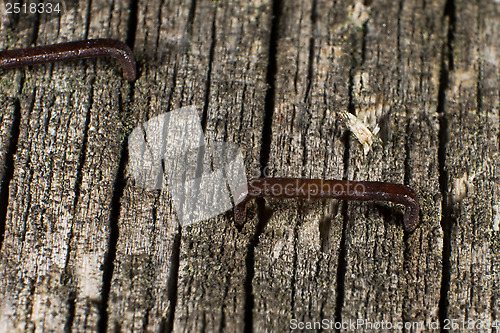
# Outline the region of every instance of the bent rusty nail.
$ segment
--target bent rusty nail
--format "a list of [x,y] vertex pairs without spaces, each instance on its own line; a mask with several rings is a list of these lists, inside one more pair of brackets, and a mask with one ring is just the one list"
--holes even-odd
[[115,58],[120,62],[125,79],[129,81],[134,81],[137,75],[136,62],[131,49],[124,43],[120,41],[111,39],[92,39],[94,40],[78,41],[21,49],[0,51],[0,68],[14,68],[59,61],[98,57],[110,56]]
[[239,227],[243,226],[246,220],[246,207],[249,200],[262,197],[277,198],[323,199],[330,198],[343,200],[366,201],[388,201],[406,206],[404,218],[403,222],[405,231],[410,232],[414,231],[417,225],[419,216],[419,205],[418,198],[413,190],[406,185],[381,182],[358,181],[336,180],[304,179],[289,178],[260,178],[248,182],[248,193],[245,199],[234,207],[234,214],[235,222]]

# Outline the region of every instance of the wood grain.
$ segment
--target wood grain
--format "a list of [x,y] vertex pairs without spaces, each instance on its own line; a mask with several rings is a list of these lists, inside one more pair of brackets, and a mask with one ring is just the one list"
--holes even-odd
[[[359,318],[372,318],[376,321],[399,322],[437,322],[440,296],[441,278],[442,235],[439,216],[436,212],[440,211],[438,154],[439,144],[438,102],[443,28],[442,19],[444,8],[444,2],[423,3],[418,1],[395,2],[372,2],[367,11],[367,19],[358,35],[361,53],[355,53],[356,66],[352,72],[352,102],[355,115],[372,130],[380,130],[371,151],[365,155],[357,142],[351,141],[349,159],[349,178],[410,184],[416,190],[421,202],[421,216],[420,227],[411,235],[405,236],[401,227],[402,217],[394,206],[367,205],[370,209],[359,205],[349,205],[346,244],[346,270],[344,286],[344,305],[342,312],[342,320],[355,320]],[[413,331],[425,331],[426,327],[415,327]]]
[[494,2],[472,3],[464,1],[455,2],[456,20],[452,27],[451,52],[447,63],[450,77],[445,96],[444,116],[447,118],[446,129],[447,138],[445,168],[447,180],[447,230],[449,234],[450,252],[449,258],[450,278],[448,296],[448,317],[476,325],[481,322],[493,324],[498,318],[498,263],[499,173],[498,144],[499,134],[499,96],[500,78],[498,54],[499,46],[499,18],[500,8]]

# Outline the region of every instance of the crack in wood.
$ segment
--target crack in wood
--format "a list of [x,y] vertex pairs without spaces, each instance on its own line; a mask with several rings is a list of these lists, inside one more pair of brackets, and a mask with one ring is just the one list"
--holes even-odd
[[112,199],[111,202],[111,209],[109,217],[109,238],[108,245],[103,264],[103,279],[101,293],[101,297],[99,309],[99,317],[97,325],[98,331],[102,333],[107,331],[108,319],[108,305],[112,279],[115,264],[114,261],[116,257],[116,248],[119,235],[119,228],[118,223],[121,210],[121,200],[123,196],[126,181],[125,178],[125,167],[128,154],[127,145],[127,141],[123,139],[120,155],[119,163],[116,175]]
[[447,0],[445,7],[443,20],[448,20],[448,29],[445,48],[442,54],[441,67],[441,73],[439,83],[437,113],[441,116],[439,122],[439,144],[438,151],[439,173],[439,181],[442,198],[442,213],[441,226],[443,231],[442,278],[439,305],[439,316],[441,331],[444,332],[444,325],[445,321],[448,317],[448,310],[449,304],[448,297],[448,293],[450,289],[451,269],[451,237],[452,227],[455,222],[452,215],[452,205],[449,201],[449,195],[448,191],[449,183],[449,177],[446,168],[446,160],[447,144],[449,140],[448,125],[448,121],[446,117],[446,91],[449,86],[449,76],[451,71],[453,71],[453,45],[455,28],[456,10],[454,0]]
[[1,181],[0,198],[0,249],[2,248],[3,238],[4,240],[5,227],[6,227],[10,193],[10,185],[14,175],[15,161],[15,156],[17,151],[20,129],[21,117],[20,104],[18,98],[13,102],[12,109],[13,114],[12,119],[11,128],[7,151],[5,158],[3,177]]
[[215,50],[217,41],[217,32],[216,28],[217,16],[217,6],[215,6],[214,14],[212,24],[211,38],[211,42],[209,50],[209,54],[207,74],[205,89],[204,103],[202,116],[201,121],[201,125],[204,132],[207,124],[208,111],[210,100],[211,89],[212,77],[212,73],[214,58]]

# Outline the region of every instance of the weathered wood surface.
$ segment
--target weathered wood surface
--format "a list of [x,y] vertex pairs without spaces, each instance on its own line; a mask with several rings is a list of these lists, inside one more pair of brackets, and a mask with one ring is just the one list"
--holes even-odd
[[[499,318],[498,234],[500,219],[499,187],[500,83],[500,2],[491,0],[394,1],[312,0],[213,1],[209,0],[117,2],[68,2],[60,15],[2,17],[0,39],[2,49],[88,38],[114,38],[128,41],[138,59],[140,78],[131,85],[121,78],[118,65],[108,58],[3,71],[0,76],[0,233],[0,331],[171,331],[288,332],[292,319],[302,322],[366,320],[372,323],[424,322],[411,331],[430,331],[450,323],[446,319],[494,321]],[[401,207],[382,203],[350,203],[329,201],[271,200],[252,202],[244,229],[236,230],[230,213],[180,229],[167,191],[149,191],[136,187],[127,170],[126,137],[135,126],[164,112],[192,104],[199,106],[207,141],[233,141],[242,147],[249,176],[263,172],[268,176],[389,181],[410,184],[421,199],[420,227],[411,235],[403,234]],[[352,113],[376,135],[367,152],[341,121],[344,112]]]

